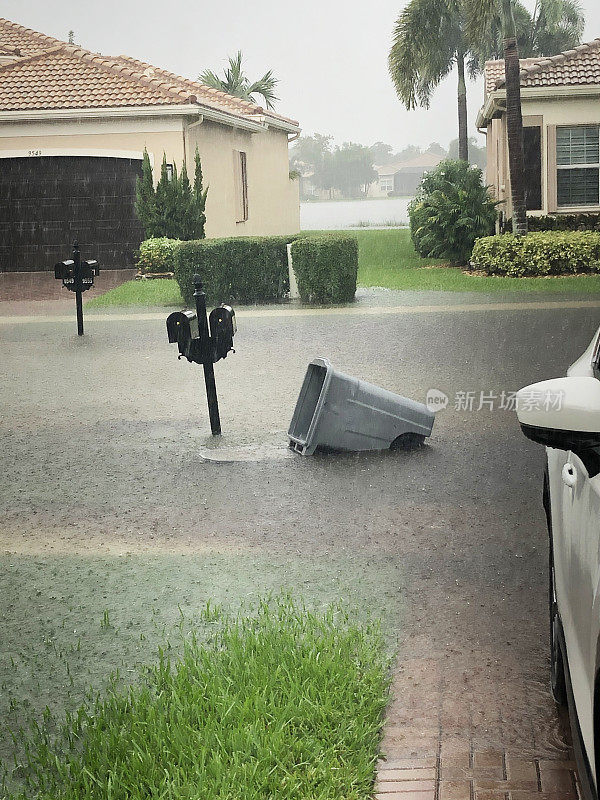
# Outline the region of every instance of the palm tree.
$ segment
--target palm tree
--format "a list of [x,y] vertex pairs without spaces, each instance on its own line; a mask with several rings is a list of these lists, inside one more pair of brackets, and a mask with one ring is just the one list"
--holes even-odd
[[[523,56],[550,55],[580,44],[584,20],[578,0],[537,0],[533,14],[518,0],[411,0],[397,20],[389,61],[390,73],[398,95],[407,108],[429,107],[431,96],[437,85],[456,65],[458,77],[458,154],[460,159],[468,160],[468,146],[465,65],[473,78],[482,69],[486,59],[504,55],[507,33],[516,38]],[[511,101],[513,157],[518,158],[515,154],[515,125],[519,125],[514,105]],[[519,57],[516,50],[507,54],[513,59]],[[513,99],[516,89],[511,85],[510,94]],[[518,87],[520,110],[520,83]]]
[[522,43],[519,39],[519,51],[523,57],[536,56],[550,56],[580,45],[585,25],[585,18],[579,0],[537,0],[531,20],[530,34]]
[[[532,14],[519,0],[513,0],[512,6],[516,29],[518,49],[521,58],[550,56],[580,45],[585,25],[585,18],[578,0],[537,0]],[[478,39],[477,56],[482,69],[485,59],[502,57],[503,49],[501,6],[497,5],[488,22],[488,29],[482,37]]]
[[206,85],[250,102],[255,102],[253,95],[261,95],[268,109],[274,109],[274,101],[279,99],[274,92],[276,86],[279,81],[273,77],[272,70],[268,70],[260,79],[252,83],[244,73],[242,65],[243,57],[242,52],[238,51],[234,57],[229,57],[229,67],[225,69],[223,79],[207,68],[199,77],[199,81]]
[[506,108],[506,121],[508,145],[510,184],[511,189],[513,233],[518,236],[526,235],[527,225],[524,174],[523,131],[521,105],[520,78],[520,65],[514,9],[514,0],[475,0],[469,0],[469,30],[471,39],[483,41],[488,37],[494,25],[498,24],[502,35],[503,53],[505,66]]
[[525,22],[522,4],[516,0],[469,0],[469,35],[472,41],[488,41],[494,38],[493,30],[501,32],[503,53],[505,64],[506,115],[511,191],[513,232],[519,236],[527,234],[526,203],[525,199],[523,141],[520,83],[519,42],[522,48],[521,53],[524,57],[533,56],[552,55],[580,44],[584,26],[584,18],[578,0],[537,0],[529,23]]
[[389,59],[390,74],[399,98],[409,110],[420,106],[428,108],[433,91],[444,77],[456,66],[458,75],[457,97],[458,101],[459,159],[468,160],[467,108],[466,97],[465,63],[469,62],[471,72],[477,69],[465,34],[467,17],[462,0],[412,0],[401,13],[396,23]]

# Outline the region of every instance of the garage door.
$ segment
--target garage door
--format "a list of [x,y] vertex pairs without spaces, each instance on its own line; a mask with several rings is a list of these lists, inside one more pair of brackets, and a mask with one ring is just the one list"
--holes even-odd
[[97,258],[103,269],[134,267],[134,252],[143,238],[143,232],[134,210],[136,177],[141,174],[141,160],[124,158],[80,156],[53,156],[46,157],[0,158],[0,271],[26,271],[51,270],[56,262],[69,256],[74,239],[79,241],[84,258]]

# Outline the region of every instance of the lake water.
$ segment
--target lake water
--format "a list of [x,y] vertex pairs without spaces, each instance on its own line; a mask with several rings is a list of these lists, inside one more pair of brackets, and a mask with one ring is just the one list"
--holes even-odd
[[397,226],[408,225],[408,206],[412,198],[390,198],[343,201],[304,202],[300,204],[301,230],[331,230],[356,227],[362,227],[361,223],[369,223],[370,227],[388,226],[392,223]]

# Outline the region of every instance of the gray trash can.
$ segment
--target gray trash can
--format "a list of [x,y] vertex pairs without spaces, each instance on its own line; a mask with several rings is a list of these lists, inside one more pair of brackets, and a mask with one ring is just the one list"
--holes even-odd
[[382,450],[398,446],[419,444],[431,434],[435,415],[424,405],[335,370],[327,359],[317,358],[309,364],[288,432],[291,448],[304,455],[312,455],[317,448],[352,451]]

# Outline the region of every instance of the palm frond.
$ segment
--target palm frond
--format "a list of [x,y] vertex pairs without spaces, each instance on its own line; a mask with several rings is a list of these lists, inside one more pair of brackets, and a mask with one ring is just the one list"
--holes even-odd
[[231,95],[250,102],[254,102],[253,95],[257,94],[263,97],[267,108],[274,109],[274,101],[279,100],[274,91],[278,81],[273,75],[273,70],[268,70],[263,77],[253,83],[249,81],[243,70],[243,56],[242,51],[238,51],[235,55],[228,58],[228,66],[224,71],[224,75],[221,79],[216,73],[209,69],[204,70],[199,76],[199,80],[206,85],[220,90]]

